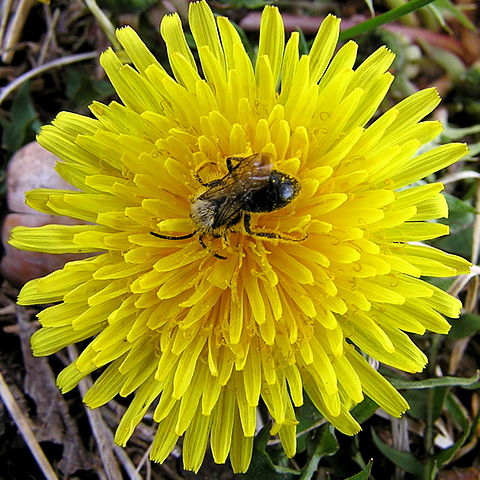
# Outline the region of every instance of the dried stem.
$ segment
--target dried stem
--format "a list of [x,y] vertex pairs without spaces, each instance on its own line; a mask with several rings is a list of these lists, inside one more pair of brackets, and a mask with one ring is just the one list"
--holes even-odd
[[0,397],[5,405],[18,428],[22,436],[35,459],[39,467],[47,480],[58,480],[57,476],[45,455],[40,445],[37,440],[33,431],[29,420],[23,413],[15,400],[8,386],[5,381],[3,376],[0,371]]
[[21,0],[19,4],[16,8],[14,16],[8,26],[5,38],[5,42],[1,60],[8,65],[11,61],[14,54],[14,50],[13,48],[17,43],[21,35],[25,22],[32,7],[35,3],[35,0]]
[[76,54],[63,57],[53,60],[30,70],[21,75],[0,90],[0,104],[15,90],[21,86],[26,81],[46,71],[63,66],[78,62],[95,58],[98,56],[97,51]]
[[97,21],[111,43],[115,50],[121,50],[121,46],[115,35],[115,29],[111,22],[102,10],[98,6],[95,0],[85,0],[85,3]]

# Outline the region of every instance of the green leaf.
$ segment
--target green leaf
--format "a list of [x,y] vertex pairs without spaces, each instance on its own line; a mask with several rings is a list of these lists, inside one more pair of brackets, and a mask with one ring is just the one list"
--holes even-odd
[[479,373],[469,378],[444,376],[444,377],[430,379],[418,381],[407,381],[391,378],[388,379],[396,389],[408,389],[412,390],[432,388],[448,387],[453,386],[470,386],[479,380]]
[[449,35],[453,35],[453,33],[451,29],[445,20],[443,15],[440,11],[434,4],[435,2],[428,6],[429,11],[430,11],[439,24]]
[[299,34],[299,52],[300,56],[306,55],[308,54],[310,49],[306,38],[302,30],[298,28],[296,30]]
[[[311,401],[309,397],[305,394],[303,405],[295,409],[295,414],[298,422],[297,429],[297,452],[304,452],[307,448],[307,442],[311,441],[311,436],[316,428],[320,428],[326,421]],[[303,434],[298,434],[303,432]]]
[[197,48],[195,41],[192,34],[189,32],[185,32],[185,37],[188,45],[192,50],[196,50]]
[[364,0],[369,10],[372,17],[375,15],[374,7],[373,4],[373,0]]
[[[432,423],[439,417],[444,407],[445,400],[448,393],[448,387],[455,386],[466,388],[475,386],[478,379],[478,374],[470,378],[448,377],[444,377],[411,382],[395,379],[389,379],[393,386],[398,389],[405,389],[404,395],[410,406],[409,415],[414,418],[422,420],[428,420]],[[423,392],[424,389],[429,389],[427,393]]]
[[30,82],[25,82],[19,89],[14,97],[10,111],[10,120],[3,122],[3,129],[2,142],[7,151],[14,152],[34,137],[34,133],[41,127],[37,119],[38,117],[30,93]]
[[359,404],[354,407],[351,412],[352,415],[358,423],[362,424],[363,423],[375,414],[376,411],[379,407],[373,400],[368,397],[364,397],[366,398]]
[[477,422],[470,422],[462,405],[454,395],[449,395],[447,399],[447,410],[459,426],[462,433],[456,442],[450,447],[442,451],[434,456],[438,468],[450,462],[456,453],[464,444],[469,437],[471,433],[478,423],[478,415],[476,421]]
[[456,55],[442,48],[433,46],[426,41],[418,39],[418,42],[422,48],[428,55],[431,58],[445,71],[451,81],[454,82],[460,79],[465,74],[466,68],[462,60]]
[[472,313],[467,313],[462,315],[457,319],[450,320],[452,327],[448,335],[452,339],[456,340],[468,337],[475,334],[480,331],[480,315]]
[[467,157],[465,157],[465,160],[472,159],[476,161],[476,157],[480,154],[480,142],[475,142],[477,143],[470,143],[469,146],[469,151]]
[[464,26],[474,31],[477,30],[475,26],[461,10],[457,7],[449,0],[436,0],[433,4],[441,9],[446,10],[451,14]]
[[425,392],[418,390],[412,390],[404,392],[404,396],[409,404],[410,408],[408,414],[410,417],[424,422],[428,417],[428,404],[427,406],[429,400]]
[[462,404],[458,399],[457,396],[452,393],[448,396],[446,403],[446,407],[448,412],[453,420],[461,431],[465,430],[471,427],[471,422],[469,418],[466,410]]
[[[454,196],[447,193],[443,193],[447,201],[450,214],[449,217],[450,220],[449,225],[452,227],[452,215],[458,217],[453,220],[461,225],[465,225],[465,222],[461,222],[460,216],[461,214],[470,213],[475,214],[476,210],[473,206],[466,202],[461,200]],[[471,217],[466,217],[469,219],[466,221],[470,221]],[[455,227],[454,223],[453,227]]]
[[373,441],[374,443],[383,455],[396,465],[407,472],[418,477],[423,477],[424,469],[424,465],[409,452],[401,452],[385,444],[377,435],[373,429],[371,430]]
[[475,209],[468,203],[448,194],[445,194],[449,209],[449,216],[447,220],[442,220],[441,223],[449,224],[450,232],[448,236],[436,239],[430,243],[434,246],[443,250],[467,257],[468,259],[471,254],[473,236],[472,227],[475,214]]
[[329,456],[335,454],[338,450],[339,446],[336,438],[334,434],[334,430],[332,426],[328,424],[321,426],[318,432],[319,433],[317,443],[313,452],[303,470],[301,475],[300,480],[310,480],[316,472],[320,460],[325,456]]
[[466,258],[470,257],[472,249],[473,237],[473,229],[471,225],[468,228],[451,234],[445,237],[440,238],[430,242],[431,245],[442,250],[462,256]]
[[463,138],[468,135],[472,135],[480,132],[480,124],[476,124],[468,127],[462,128],[458,128],[447,125],[444,127],[444,131],[441,134],[441,139],[442,143],[446,143],[452,141],[459,140]]
[[428,390],[427,400],[430,404],[429,417],[427,420],[431,426],[441,415],[444,408],[445,401],[448,393],[448,387],[441,387]]
[[477,212],[475,208],[469,203],[447,193],[443,193],[447,201],[449,211],[448,222],[452,235],[465,229],[473,222],[474,216]]
[[360,472],[352,476],[347,478],[346,480],[368,480],[370,477],[371,469],[373,464],[373,460],[370,460],[363,470]]
[[339,38],[342,42],[364,33],[371,31],[383,25],[394,21],[409,13],[413,12],[431,3],[434,0],[410,0],[408,2],[382,14],[352,27],[341,32]]
[[94,80],[84,69],[75,67],[65,68],[66,94],[70,100],[72,109],[77,111],[89,105],[94,99],[99,101],[114,93],[113,88],[109,81],[101,80]]
[[270,439],[270,425],[265,425],[255,438],[252,459],[248,471],[244,474],[238,475],[238,479],[253,480],[262,479],[264,478],[270,480],[293,480],[296,476],[301,475],[299,471],[276,465],[274,465],[266,449],[268,440]]
[[475,159],[476,161],[476,157],[480,154],[480,142],[475,142],[477,143],[473,143],[469,144],[469,149],[468,156],[464,159]]

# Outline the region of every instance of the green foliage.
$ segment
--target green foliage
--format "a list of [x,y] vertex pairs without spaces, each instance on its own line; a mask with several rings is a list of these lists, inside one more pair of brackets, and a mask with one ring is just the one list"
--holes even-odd
[[39,130],[40,126],[38,119],[38,115],[33,102],[30,92],[30,83],[26,81],[19,89],[15,95],[9,113],[10,120],[1,120],[3,129],[2,142],[3,147],[10,153],[14,152],[27,142],[33,139],[35,133]]
[[431,46],[427,41],[418,41],[425,53],[427,53],[429,58],[430,58],[446,72],[451,80],[455,81],[461,78],[465,71],[465,66],[461,59],[456,55],[443,49],[443,48]]
[[370,474],[373,462],[370,460],[369,462],[362,471],[352,476],[347,478],[346,480],[367,480],[370,478]]
[[444,376],[437,378],[433,378],[415,381],[406,381],[395,379],[390,379],[390,381],[395,388],[405,390],[419,390],[436,388],[460,386],[461,387],[467,387],[476,383],[479,378],[479,373],[469,378]]
[[453,120],[459,125],[467,127],[476,126],[480,123],[480,67],[477,65],[469,69],[464,74],[455,85],[449,97],[449,110]]
[[451,419],[452,417],[456,422],[460,432],[461,432],[460,436],[454,444],[450,447],[441,451],[434,456],[434,462],[435,470],[439,469],[444,465],[449,463],[457,452],[466,442],[475,430],[475,429],[478,424],[478,416],[475,422],[472,422],[468,417],[467,413],[457,398],[451,394],[446,397],[446,408]]
[[[447,12],[455,18],[464,26],[469,29],[474,30],[477,28],[475,26],[462,11],[449,0],[437,0],[431,5],[437,8],[442,11],[442,10]],[[446,25],[442,14],[441,21],[442,26]]]
[[452,328],[449,333],[449,338],[456,340],[465,338],[473,335],[480,332],[480,315],[472,313],[467,313],[460,316],[460,318],[452,320]]
[[362,402],[354,407],[351,412],[353,416],[357,421],[357,422],[361,424],[363,423],[373,416],[378,408],[378,405],[372,400],[367,396]]
[[364,0],[364,1],[368,8],[372,17],[375,15],[374,5],[373,4],[373,0]]
[[446,199],[448,204],[449,212],[448,220],[442,221],[450,226],[450,235],[432,241],[431,244],[436,247],[469,258],[472,250],[473,228],[473,223],[476,211],[469,203],[449,194],[445,194]]
[[[394,386],[402,390],[411,407],[407,414],[412,422],[416,422],[426,428],[420,435],[410,433],[411,452],[398,451],[382,440],[375,429],[380,421],[383,428],[389,423],[375,414],[379,407],[368,397],[352,410],[352,415],[366,430],[353,438],[338,434],[330,427],[305,395],[305,404],[295,410],[298,422],[297,454],[293,462],[287,458],[279,444],[270,441],[270,426],[264,427],[255,438],[252,462],[247,473],[236,478],[248,480],[258,479],[277,480],[310,480],[319,477],[318,467],[328,469],[327,478],[351,480],[365,480],[371,477],[372,463],[362,459],[376,453],[375,468],[382,468],[376,480],[387,480],[381,461],[388,467],[398,466],[415,478],[424,479],[434,478],[441,469],[452,462],[466,444],[473,439],[478,425],[478,415],[474,419],[462,405],[453,388],[458,387],[466,391],[480,388],[478,375],[468,378],[446,376],[415,381],[389,379]],[[445,103],[455,124],[467,128],[454,128],[448,124],[440,141],[463,141],[466,135],[472,136],[474,143],[480,132],[480,69],[477,65],[464,72],[458,56],[424,42],[424,50],[453,83],[453,89]],[[433,0],[412,0],[341,33],[341,40],[371,33],[355,40],[360,44],[359,59],[384,43],[398,55],[392,68],[399,79],[403,79],[406,86],[419,87],[406,73],[412,66],[412,59],[408,55],[409,41],[378,27],[424,7]],[[472,250],[473,223],[477,210],[472,206],[476,183],[468,179],[466,192],[463,184],[458,187],[455,193],[464,187],[462,199],[446,194],[450,212],[447,222],[451,230],[450,236],[432,241],[432,245],[469,258]],[[2,144],[10,154],[33,138],[40,125],[36,108],[30,92],[30,85],[26,82],[13,97],[10,109],[0,121],[3,127]],[[94,99],[102,101],[114,92],[108,81],[95,79],[81,67],[71,66],[62,70],[59,83],[63,89],[59,95],[64,103],[63,108],[78,111],[83,109]],[[99,5],[111,16],[114,25],[118,15],[128,12],[135,13],[141,36],[165,66],[158,49],[166,56],[157,32],[145,19],[150,8],[158,4],[157,0],[98,0]],[[465,339],[480,332],[480,314],[466,313],[451,322],[450,340]],[[475,28],[466,16],[449,0],[436,0],[433,4],[436,17],[443,25],[446,11],[467,28]],[[228,15],[225,9],[245,10],[258,9],[273,2],[265,0],[228,0],[215,3],[220,14]],[[434,438],[437,432],[435,424],[438,420],[453,423],[455,435],[449,448],[440,449],[435,446]],[[254,59],[257,37],[235,25],[250,58]],[[311,37],[300,31],[300,55],[307,54]],[[196,55],[196,46],[191,33],[186,33],[187,42]],[[283,3],[280,9],[286,12],[297,3],[293,1]],[[480,151],[480,141],[472,147],[472,157]],[[373,15],[373,0],[363,0]],[[337,14],[342,14],[342,4],[338,2]],[[396,101],[390,97],[388,103]],[[367,10],[362,3],[363,13]]]
[[297,476],[301,473],[295,470],[276,465],[272,461],[271,457],[267,451],[267,444],[270,437],[270,427],[268,424],[258,433],[255,439],[252,460],[248,471],[244,474],[238,476],[239,479],[252,480],[260,479],[279,480],[292,480],[299,477]]
[[[296,409],[296,416],[298,421],[297,432],[305,432],[312,428],[312,426],[319,425],[323,422],[325,422],[316,408],[312,403],[308,396],[304,395],[304,404],[300,407]],[[297,452],[305,452],[311,437],[306,433],[297,437]]]
[[311,45],[307,41],[304,34],[300,29],[295,30],[299,33],[299,51],[300,55],[304,55],[308,54]]
[[340,37],[340,41],[344,41],[350,39],[367,32],[375,29],[383,25],[394,21],[427,5],[431,3],[434,0],[410,0],[410,1],[384,13],[352,27],[341,32]]
[[333,455],[338,451],[339,447],[337,440],[335,436],[333,426],[326,424],[318,429],[315,447],[309,457],[309,459],[302,472],[300,480],[309,480],[313,478],[320,461],[323,457]]
[[[372,437],[375,444],[382,454],[397,466],[419,479],[434,479],[441,468],[449,463],[470,438],[478,421],[472,422],[467,413],[455,395],[448,388],[454,386],[467,388],[478,387],[479,374],[469,378],[443,377],[412,382],[408,381],[390,380],[396,388],[405,389],[404,395],[410,405],[409,416],[420,421],[425,427],[425,446],[426,454],[420,458],[409,452],[401,452],[386,444],[378,436],[372,429]],[[435,452],[433,441],[435,426],[435,422],[444,414],[455,422],[456,427],[460,434],[457,440],[449,447]]]
[[371,432],[374,443],[381,453],[393,463],[407,472],[412,474],[418,478],[422,478],[424,470],[424,465],[409,452],[401,452],[389,446],[382,441],[375,432],[373,428]]
[[100,101],[113,94],[114,92],[112,85],[106,80],[96,80],[87,72],[84,69],[73,66],[65,69],[65,74],[66,94],[71,103],[71,108],[76,111],[83,109],[89,105],[94,99]]

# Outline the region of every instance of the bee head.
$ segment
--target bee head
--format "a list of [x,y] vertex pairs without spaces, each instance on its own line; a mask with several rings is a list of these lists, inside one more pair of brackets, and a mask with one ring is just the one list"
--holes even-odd
[[294,178],[286,174],[276,170],[273,170],[270,175],[269,181],[270,185],[270,195],[275,204],[275,208],[277,209],[287,205],[296,197],[300,190],[300,183]]

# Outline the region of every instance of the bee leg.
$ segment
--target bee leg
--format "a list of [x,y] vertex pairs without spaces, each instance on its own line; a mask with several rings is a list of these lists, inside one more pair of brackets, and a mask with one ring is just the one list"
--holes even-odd
[[209,252],[216,258],[224,260],[228,258],[211,251],[205,243],[203,239],[204,235],[200,235],[199,238],[199,242],[202,247],[203,248]]
[[215,180],[208,182],[204,182],[200,176],[200,172],[208,165],[218,165],[214,162],[206,162],[199,166],[193,173],[194,178],[203,186],[206,187],[212,187],[218,185],[220,182],[220,180]]
[[194,231],[193,232],[185,235],[179,236],[174,236],[159,234],[155,232],[150,232],[151,235],[158,238],[170,240],[181,240],[191,238],[198,232]]
[[[241,161],[245,159],[245,157],[241,157],[231,156],[232,157],[227,157],[225,160],[227,169],[229,173],[232,173],[238,166]],[[234,166],[233,161],[237,162],[236,163]]]
[[234,168],[232,162],[232,160],[236,157],[227,157],[226,160],[226,165],[229,173],[231,173],[232,172]]
[[274,239],[278,239],[293,242],[299,242],[303,241],[307,238],[308,234],[305,234],[304,238],[294,238],[278,233],[274,232],[254,231],[251,228],[251,214],[245,213],[243,217],[244,222],[244,226],[246,233],[253,236]]
[[244,219],[244,226],[246,233],[250,235],[255,236],[270,238],[280,238],[282,237],[278,234],[273,232],[256,232],[251,229],[251,215],[249,214],[244,214],[243,221]]

